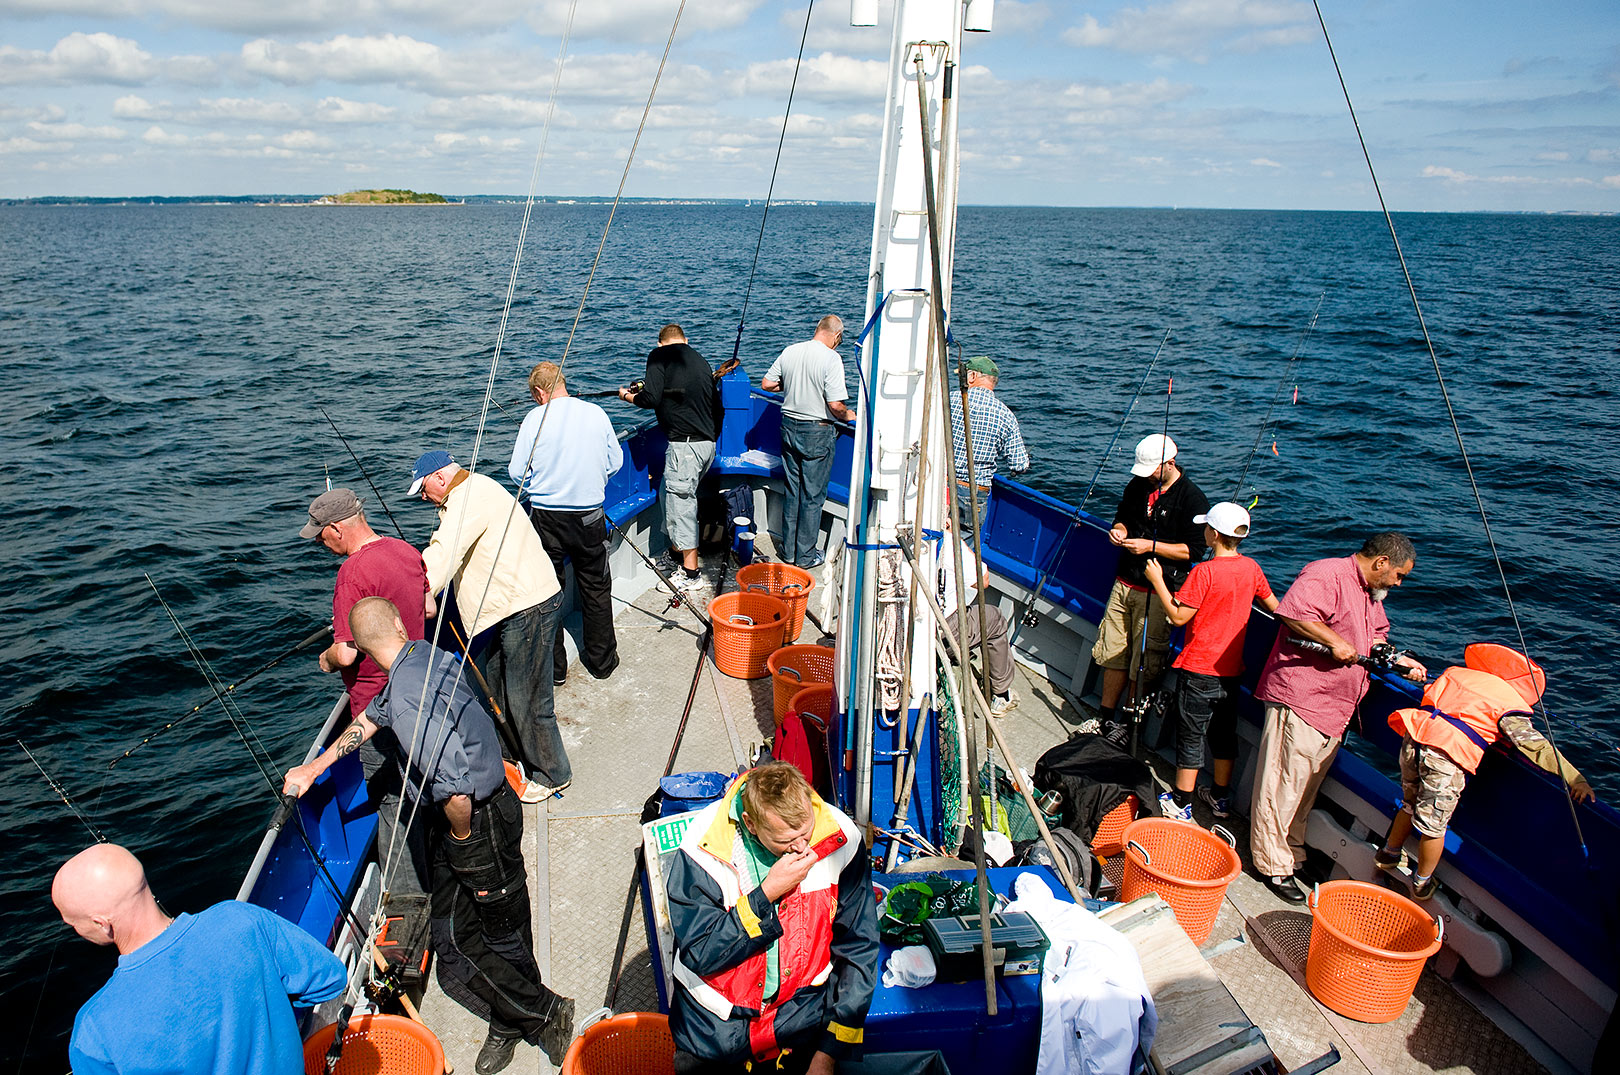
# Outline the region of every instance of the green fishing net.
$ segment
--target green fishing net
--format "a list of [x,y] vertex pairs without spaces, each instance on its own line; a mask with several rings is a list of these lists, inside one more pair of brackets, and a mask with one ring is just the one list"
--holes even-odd
[[938,873],[929,873],[920,880],[902,882],[891,887],[881,910],[880,931],[884,940],[896,946],[925,943],[921,923],[929,919],[977,913],[977,892],[973,882],[952,880]]

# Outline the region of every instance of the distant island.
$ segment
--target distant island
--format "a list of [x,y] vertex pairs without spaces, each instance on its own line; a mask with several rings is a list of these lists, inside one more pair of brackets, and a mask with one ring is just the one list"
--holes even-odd
[[406,189],[385,188],[377,189],[356,190],[317,199],[315,204],[326,205],[387,205],[410,204],[449,204],[448,199],[439,194],[418,192]]

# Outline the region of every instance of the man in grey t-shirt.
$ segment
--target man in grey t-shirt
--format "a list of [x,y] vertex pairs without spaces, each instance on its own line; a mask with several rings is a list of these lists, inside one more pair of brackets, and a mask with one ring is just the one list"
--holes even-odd
[[818,567],[825,559],[817,544],[837,435],[833,420],[850,421],[854,415],[845,404],[848,394],[842,360],[836,350],[843,338],[843,323],[836,315],[822,317],[811,340],[788,346],[771,365],[760,384],[764,390],[783,392],[781,424],[782,459],[786,489],[781,558],[804,568]]
[[354,604],[348,617],[355,645],[389,674],[386,686],[323,753],[286,774],[283,792],[301,797],[322,773],[385,726],[394,729],[396,758],[410,793],[434,804],[429,816],[432,887],[432,936],[441,987],[464,1007],[489,1019],[487,1037],[474,1065],[477,1075],[492,1075],[509,1065],[519,1039],[540,1045],[559,1068],[573,1035],[574,1001],[547,988],[534,958],[530,902],[522,850],[522,806],[507,781],[494,721],[467,683],[457,657],[422,640],[410,639],[395,605],[382,597],[368,597]]

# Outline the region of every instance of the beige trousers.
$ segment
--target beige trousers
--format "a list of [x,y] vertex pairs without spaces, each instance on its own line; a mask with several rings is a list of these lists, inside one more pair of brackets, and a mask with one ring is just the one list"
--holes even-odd
[[1267,704],[1251,805],[1251,853],[1257,872],[1272,877],[1291,876],[1305,861],[1304,841],[1309,812],[1341,742],[1340,738],[1324,736],[1284,705]]

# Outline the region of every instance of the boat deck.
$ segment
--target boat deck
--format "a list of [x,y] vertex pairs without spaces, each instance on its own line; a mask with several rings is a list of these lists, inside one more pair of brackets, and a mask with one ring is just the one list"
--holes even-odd
[[[557,710],[574,771],[574,784],[562,795],[525,811],[525,839],[531,874],[537,956],[547,985],[575,999],[580,1019],[603,1004],[639,836],[638,814],[663,769],[698,658],[699,623],[685,609],[666,609],[667,598],[651,589],[622,604],[616,621],[621,664],[609,681],[594,681],[574,662],[557,694]],[[1282,902],[1246,872],[1234,882],[1203,954],[1252,1021],[1261,1027],[1284,1070],[1294,1070],[1336,1047],[1341,1059],[1332,1072],[1524,1072],[1545,1069],[1433,970],[1426,970],[1404,1015],[1392,1023],[1370,1026],[1341,1018],[1316,1004],[1303,987],[1303,959],[1309,936],[1309,913]],[[770,739],[773,724],[770,680],[740,681],[721,675],[706,658],[675,769],[731,771],[747,762],[754,744]],[[1019,666],[1016,687],[1023,701],[1001,724],[1017,762],[1031,771],[1038,756],[1091,718],[1047,682]],[[420,1006],[424,1020],[435,1030],[455,1071],[470,1075],[486,1027],[431,984]],[[630,927],[616,1010],[656,1010],[656,994],[638,897]],[[541,1050],[521,1043],[509,1072],[551,1072]],[[1243,850],[1247,845],[1244,818],[1227,821]],[[818,631],[807,621],[800,642],[818,642]],[[1199,822],[1212,821],[1200,803]],[[577,617],[566,626],[577,639]]]

